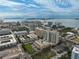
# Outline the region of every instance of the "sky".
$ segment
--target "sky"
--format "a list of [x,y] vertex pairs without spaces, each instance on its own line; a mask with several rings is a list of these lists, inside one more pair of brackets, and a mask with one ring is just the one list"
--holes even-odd
[[0,17],[4,17],[2,18],[7,17],[19,17],[34,18],[58,18],[56,17],[61,18],[68,18],[69,17],[70,18],[79,17],[79,0],[0,0]]

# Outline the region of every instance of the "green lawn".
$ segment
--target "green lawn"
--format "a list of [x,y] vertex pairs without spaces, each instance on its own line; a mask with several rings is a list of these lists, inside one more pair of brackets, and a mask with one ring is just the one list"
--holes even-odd
[[34,52],[34,48],[33,50],[32,44],[28,43],[30,44],[26,44],[22,45],[22,46],[26,52],[30,53],[28,54],[33,54]]
[[68,28],[70,27],[63,29],[62,31],[66,33],[67,32],[72,32],[72,29],[74,28]]

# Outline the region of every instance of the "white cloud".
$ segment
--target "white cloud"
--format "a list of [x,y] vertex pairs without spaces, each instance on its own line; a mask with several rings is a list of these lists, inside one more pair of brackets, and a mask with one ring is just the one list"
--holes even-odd
[[[75,12],[77,10],[78,11],[79,10],[79,5],[78,5],[79,1],[78,2],[75,2],[76,0],[70,0],[72,3],[74,5],[73,8],[70,9],[63,9],[63,8],[60,8],[55,5],[55,3],[53,2],[54,0],[34,0],[35,3],[42,5],[43,7],[45,7],[41,10],[44,11],[44,12],[41,12],[41,15],[42,15],[42,13],[43,13],[45,16],[47,13],[45,12],[45,10],[50,11],[53,13],[53,12],[59,12],[60,13],[60,12],[66,12],[67,13],[68,12],[74,11]],[[28,9],[28,7],[40,7],[34,4],[31,4],[32,3],[24,4],[24,3],[14,2],[9,0],[0,0],[0,5],[6,6],[9,7],[11,9],[16,11],[17,10],[25,9],[26,11],[28,11],[30,8]],[[3,17],[3,16],[22,16],[22,15],[26,15],[26,17],[35,17],[40,15],[40,10],[35,10],[35,11],[27,12],[27,13],[20,13],[20,12],[18,12],[16,13],[16,12],[11,12],[11,13],[9,13],[7,12],[7,13],[0,13],[0,16]],[[23,2],[27,2],[27,0],[22,0]],[[46,8],[44,9],[44,8]],[[32,9],[31,9],[32,10]]]
[[33,0],[37,3],[40,4],[46,8],[51,8],[52,6],[52,1],[50,0]]
[[[79,5],[78,7],[79,1],[77,0],[69,0],[73,5],[73,7],[69,9],[65,9],[57,7],[53,1],[55,0],[34,0],[36,3],[41,5],[45,8],[50,11],[59,12],[64,12],[65,11],[70,12],[70,11],[75,9],[76,10],[78,10],[79,8]],[[20,2],[15,2],[8,0],[0,0],[0,5],[6,6],[12,9],[13,10],[18,10],[29,7],[40,7],[36,5],[34,4],[32,4],[28,3],[30,4],[18,3]],[[21,1],[27,2],[27,0],[23,0]],[[76,9],[77,7],[78,9]]]
[[14,2],[6,0],[0,0],[0,5],[6,6],[13,9],[14,10],[21,9],[19,8],[25,7],[25,4]]
[[[10,8],[11,9],[16,11],[17,10],[18,10],[29,7],[39,7],[33,4],[28,4],[28,5],[23,3],[15,2],[7,0],[0,0],[0,5],[2,5]],[[24,1],[26,0],[22,0]]]
[[[72,11],[77,9],[78,7],[79,9],[79,1],[77,0],[69,0],[69,1],[72,5],[72,7],[70,8],[63,9],[65,8],[59,8],[59,7],[55,5],[54,0],[33,0],[37,2],[36,3],[43,5],[44,7],[51,11],[56,12],[72,12]],[[60,1],[61,1],[62,0],[60,0]]]

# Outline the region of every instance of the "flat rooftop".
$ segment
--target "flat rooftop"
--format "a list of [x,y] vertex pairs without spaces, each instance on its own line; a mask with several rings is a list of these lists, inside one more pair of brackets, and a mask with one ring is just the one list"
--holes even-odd
[[76,36],[71,37],[74,39],[69,40],[74,43],[79,44],[79,36],[75,37]]
[[22,48],[21,50],[20,46],[17,46],[15,47],[1,51],[0,52],[0,59],[2,58],[3,59],[8,59],[16,57],[20,55],[23,55]]
[[6,29],[2,29],[4,30],[0,30],[0,46],[2,46],[13,43],[16,43],[16,40],[12,32],[10,31],[12,30]]
[[48,43],[48,42],[40,40],[36,40],[38,41],[35,41],[34,45],[38,48],[41,49],[45,48],[51,45]]
[[30,38],[37,38],[37,35],[32,33],[33,34],[31,34],[26,35]]
[[73,48],[73,52],[78,53],[79,53],[79,45],[77,45]]
[[11,32],[9,29],[4,29],[0,30],[0,36],[4,35],[8,35],[12,33]]

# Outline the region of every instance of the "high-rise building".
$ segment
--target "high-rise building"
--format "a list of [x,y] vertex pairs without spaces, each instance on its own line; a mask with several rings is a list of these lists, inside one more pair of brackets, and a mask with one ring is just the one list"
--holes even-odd
[[35,30],[35,34],[40,38],[44,37],[43,36],[44,31],[46,31],[44,29],[40,28],[37,27]]
[[79,45],[78,45],[74,47],[72,51],[71,59],[79,59]]
[[49,42],[53,44],[57,44],[59,41],[59,32],[56,30],[51,30],[53,31],[47,30],[44,32],[43,38],[44,40]]

